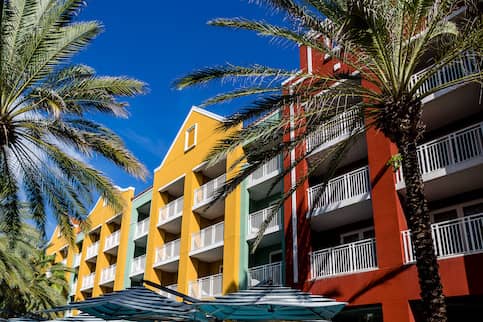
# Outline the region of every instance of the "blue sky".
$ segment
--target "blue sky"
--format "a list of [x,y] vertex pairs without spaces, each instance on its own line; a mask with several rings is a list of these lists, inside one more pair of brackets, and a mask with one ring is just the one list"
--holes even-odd
[[[93,66],[99,74],[124,75],[137,78],[148,83],[150,90],[148,94],[130,100],[130,117],[126,119],[115,119],[95,116],[97,120],[114,129],[125,141],[128,147],[145,165],[151,174],[145,182],[132,178],[112,165],[98,159],[91,160],[92,164],[105,173],[120,187],[133,186],[139,192],[151,184],[153,171],[160,163],[184,118],[192,105],[198,104],[221,90],[218,86],[207,86],[180,91],[172,89],[173,80],[197,68],[221,64],[228,62],[236,64],[259,64],[296,69],[298,65],[298,48],[293,45],[275,43],[268,38],[262,38],[251,32],[208,26],[206,22],[211,19],[219,17],[244,17],[274,21],[281,21],[275,14],[246,0],[212,0],[200,1],[194,0],[176,1],[142,0],[135,1],[119,0],[90,0],[87,7],[79,14],[79,20],[98,20],[104,25],[105,31],[84,51],[75,57],[73,61]],[[224,116],[232,113],[237,106],[230,104],[211,107],[208,109]],[[50,233],[55,225],[50,219],[48,229]]]

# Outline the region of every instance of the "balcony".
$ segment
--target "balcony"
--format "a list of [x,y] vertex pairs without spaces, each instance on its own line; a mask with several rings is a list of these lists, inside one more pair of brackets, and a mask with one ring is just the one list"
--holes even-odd
[[[483,122],[482,122],[418,146],[418,160],[422,177],[425,182],[434,181],[426,190],[430,199],[437,198],[442,198],[451,190],[453,195],[456,191],[462,192],[479,188],[479,180],[474,180],[481,177],[481,166],[483,163]],[[405,188],[402,170],[401,166],[396,173],[396,188],[399,190]]]
[[[417,93],[421,95],[426,93],[433,89],[462,77],[471,75],[479,72],[477,57],[473,54],[469,53],[465,53],[458,59],[440,69],[437,73],[433,75],[422,83]],[[427,69],[424,69],[413,75],[410,81],[410,87],[414,86],[424,75]]]
[[218,274],[216,275],[208,276],[189,283],[189,290],[188,294],[193,297],[201,299],[211,298],[213,297],[222,295],[222,274]]
[[150,218],[149,217],[137,223],[135,227],[134,238],[135,239],[139,239],[145,236],[147,236],[149,229]]
[[67,266],[67,258],[66,258],[62,260],[61,263],[63,266]]
[[277,156],[266,163],[256,170],[248,177],[247,188],[250,188],[278,175],[281,170],[281,157]]
[[367,271],[377,269],[377,264],[375,244],[375,239],[367,239],[330,248],[329,248],[316,251],[311,254],[311,275],[312,279],[327,278],[340,275]]
[[213,262],[222,258],[223,256],[224,232],[224,222],[220,222],[220,223],[213,225],[192,234],[191,245],[191,249],[190,256],[197,258],[206,262]]
[[101,271],[100,282],[101,285],[105,285],[108,284],[113,285],[114,283],[116,271],[116,264],[113,264],[106,268]]
[[[159,291],[159,294],[173,300],[176,300],[177,297],[174,295],[170,293],[162,291]],[[178,285],[176,284],[172,284],[165,287],[176,291],[178,290]]]
[[281,210],[276,208],[278,206],[273,206],[248,214],[248,230],[247,239],[250,240],[256,237],[261,226],[266,221],[269,216],[276,212],[276,213],[268,225],[264,233],[265,236],[263,241],[261,242],[265,244],[261,246],[267,246],[279,242],[278,238],[276,238],[275,233],[282,230],[282,223]]
[[271,281],[273,285],[283,285],[282,271],[282,267],[281,262],[277,262],[270,264],[249,268],[249,287],[253,287],[262,282]]
[[[312,222],[313,228],[319,231],[323,229],[331,229],[339,225],[347,224],[355,221],[370,218],[371,214],[370,193],[370,184],[368,167],[366,166],[329,180],[324,191],[323,188],[323,183],[309,188],[307,192],[308,196],[309,209],[308,216],[313,216]],[[331,218],[333,216],[338,218]],[[328,213],[331,213],[330,217]]]
[[117,249],[119,245],[120,239],[120,230],[117,230],[117,231],[108,236],[105,240],[104,248],[104,252],[115,253],[117,253]]
[[179,198],[170,202],[159,210],[158,227],[172,233],[176,234],[180,232],[181,228],[181,219],[183,212],[184,200],[183,196]]
[[165,271],[172,272],[176,272],[178,269],[178,264],[180,252],[180,239],[178,239],[167,243],[160,247],[156,249],[155,262],[153,267],[161,269]]
[[146,259],[146,255],[141,255],[143,256],[139,256],[133,259],[133,261],[131,265],[131,270],[130,275],[131,277],[144,274],[145,270]]
[[91,245],[87,248],[86,253],[85,260],[88,261],[95,261],[98,254],[99,246],[99,241],[97,241]]
[[224,213],[224,200],[219,200],[213,204],[209,205],[214,199],[219,189],[222,188],[226,181],[226,173],[214,179],[201,186],[194,191],[194,197],[193,210],[203,216],[209,219],[213,219]]
[[92,289],[94,285],[95,273],[91,273],[83,277],[82,280],[81,291],[87,291]]
[[74,296],[76,294],[77,288],[77,279],[75,279],[71,285],[70,292],[69,291],[69,296]]
[[74,254],[73,261],[73,268],[79,267],[80,265],[81,258],[81,254],[79,252],[78,254]]
[[[437,256],[442,259],[455,256],[473,254],[483,252],[483,213],[432,224],[431,228],[435,251]],[[410,229],[402,232],[402,238],[404,254],[404,263],[413,263],[415,259]]]

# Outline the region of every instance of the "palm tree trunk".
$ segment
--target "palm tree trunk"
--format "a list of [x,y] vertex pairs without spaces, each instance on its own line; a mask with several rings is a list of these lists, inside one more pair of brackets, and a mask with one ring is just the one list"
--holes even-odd
[[446,322],[447,318],[445,300],[443,293],[439,272],[439,268],[433,242],[431,231],[431,223],[428,211],[427,203],[424,193],[424,186],[419,166],[417,155],[417,144],[416,135],[413,139],[404,139],[398,145],[399,151],[402,157],[402,167],[404,179],[406,186],[406,205],[405,212],[409,229],[411,229],[413,245],[416,258],[416,265],[418,274],[421,296],[423,304],[423,313],[427,322]]

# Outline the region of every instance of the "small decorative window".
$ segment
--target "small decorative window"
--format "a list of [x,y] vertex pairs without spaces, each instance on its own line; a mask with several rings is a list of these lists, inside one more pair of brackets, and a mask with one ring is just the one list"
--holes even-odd
[[185,133],[185,151],[187,151],[194,147],[196,145],[197,137],[197,124],[194,124],[194,125],[188,128]]

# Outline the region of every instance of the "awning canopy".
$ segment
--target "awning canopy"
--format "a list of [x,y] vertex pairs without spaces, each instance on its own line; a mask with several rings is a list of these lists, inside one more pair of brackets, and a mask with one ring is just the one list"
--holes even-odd
[[203,301],[192,304],[198,307],[204,312],[221,320],[291,320],[295,321],[304,320],[326,320],[330,319],[342,310],[347,303],[341,302],[337,302],[322,296],[314,295],[287,287],[267,286],[257,286],[250,289],[231,293],[224,296],[217,297],[212,301]]
[[71,303],[65,306],[55,308],[48,311],[61,311],[77,309],[94,317],[107,320],[155,321],[153,320],[174,321],[196,321],[205,320],[206,318],[196,310],[193,306],[172,300],[158,294],[144,287],[134,287],[123,290],[114,292],[98,297],[90,298],[84,301]]

